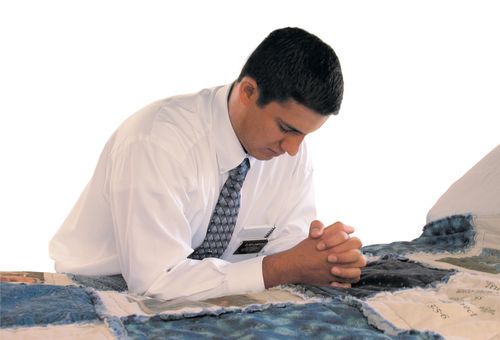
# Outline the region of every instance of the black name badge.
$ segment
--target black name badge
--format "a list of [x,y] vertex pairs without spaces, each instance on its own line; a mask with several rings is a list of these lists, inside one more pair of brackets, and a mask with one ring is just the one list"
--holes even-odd
[[234,253],[234,255],[248,254],[252,254],[260,252],[268,242],[268,240],[266,239],[259,239],[257,240],[247,240],[243,241],[239,247],[238,247]]

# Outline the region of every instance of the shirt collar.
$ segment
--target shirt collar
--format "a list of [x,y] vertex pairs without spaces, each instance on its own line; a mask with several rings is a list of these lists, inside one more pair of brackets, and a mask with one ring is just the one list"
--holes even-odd
[[[233,128],[229,118],[228,105],[228,98],[231,86],[231,84],[216,89],[216,91],[212,107],[214,118],[214,125],[215,147],[220,174],[227,172],[236,167],[248,156],[244,150]],[[249,157],[251,165],[253,163],[251,157]]]

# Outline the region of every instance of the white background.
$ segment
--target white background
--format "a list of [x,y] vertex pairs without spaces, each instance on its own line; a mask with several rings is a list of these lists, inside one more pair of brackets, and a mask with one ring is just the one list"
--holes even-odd
[[285,26],[299,26],[317,35],[335,49],[341,61],[346,85],[342,111],[308,139],[315,156],[318,215],[326,223],[341,220],[356,227],[356,234],[367,244],[413,239],[420,234],[427,212],[444,191],[499,142],[500,14],[493,1],[270,1],[37,1],[0,1],[0,226],[1,230],[0,270],[54,270],[46,252],[48,241],[63,221],[91,176],[102,147],[114,130],[126,117],[150,102],[168,96],[228,83],[235,79],[249,54],[270,31]]

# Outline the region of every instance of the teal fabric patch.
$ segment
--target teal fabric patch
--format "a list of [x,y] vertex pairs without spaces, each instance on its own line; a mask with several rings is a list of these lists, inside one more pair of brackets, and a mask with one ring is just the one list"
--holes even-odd
[[475,256],[455,258],[449,257],[445,257],[438,260],[439,261],[448,263],[465,268],[494,274],[500,274],[500,251],[496,249],[484,248],[479,255]]

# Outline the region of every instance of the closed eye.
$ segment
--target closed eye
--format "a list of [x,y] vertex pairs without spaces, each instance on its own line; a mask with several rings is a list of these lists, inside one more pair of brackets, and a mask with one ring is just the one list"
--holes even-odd
[[303,133],[295,128],[291,126],[279,119],[278,122],[278,126],[281,132],[284,133],[292,133],[300,135],[304,134]]
[[284,133],[289,133],[294,131],[290,129],[286,126],[280,123],[278,124],[279,126],[280,131]]

